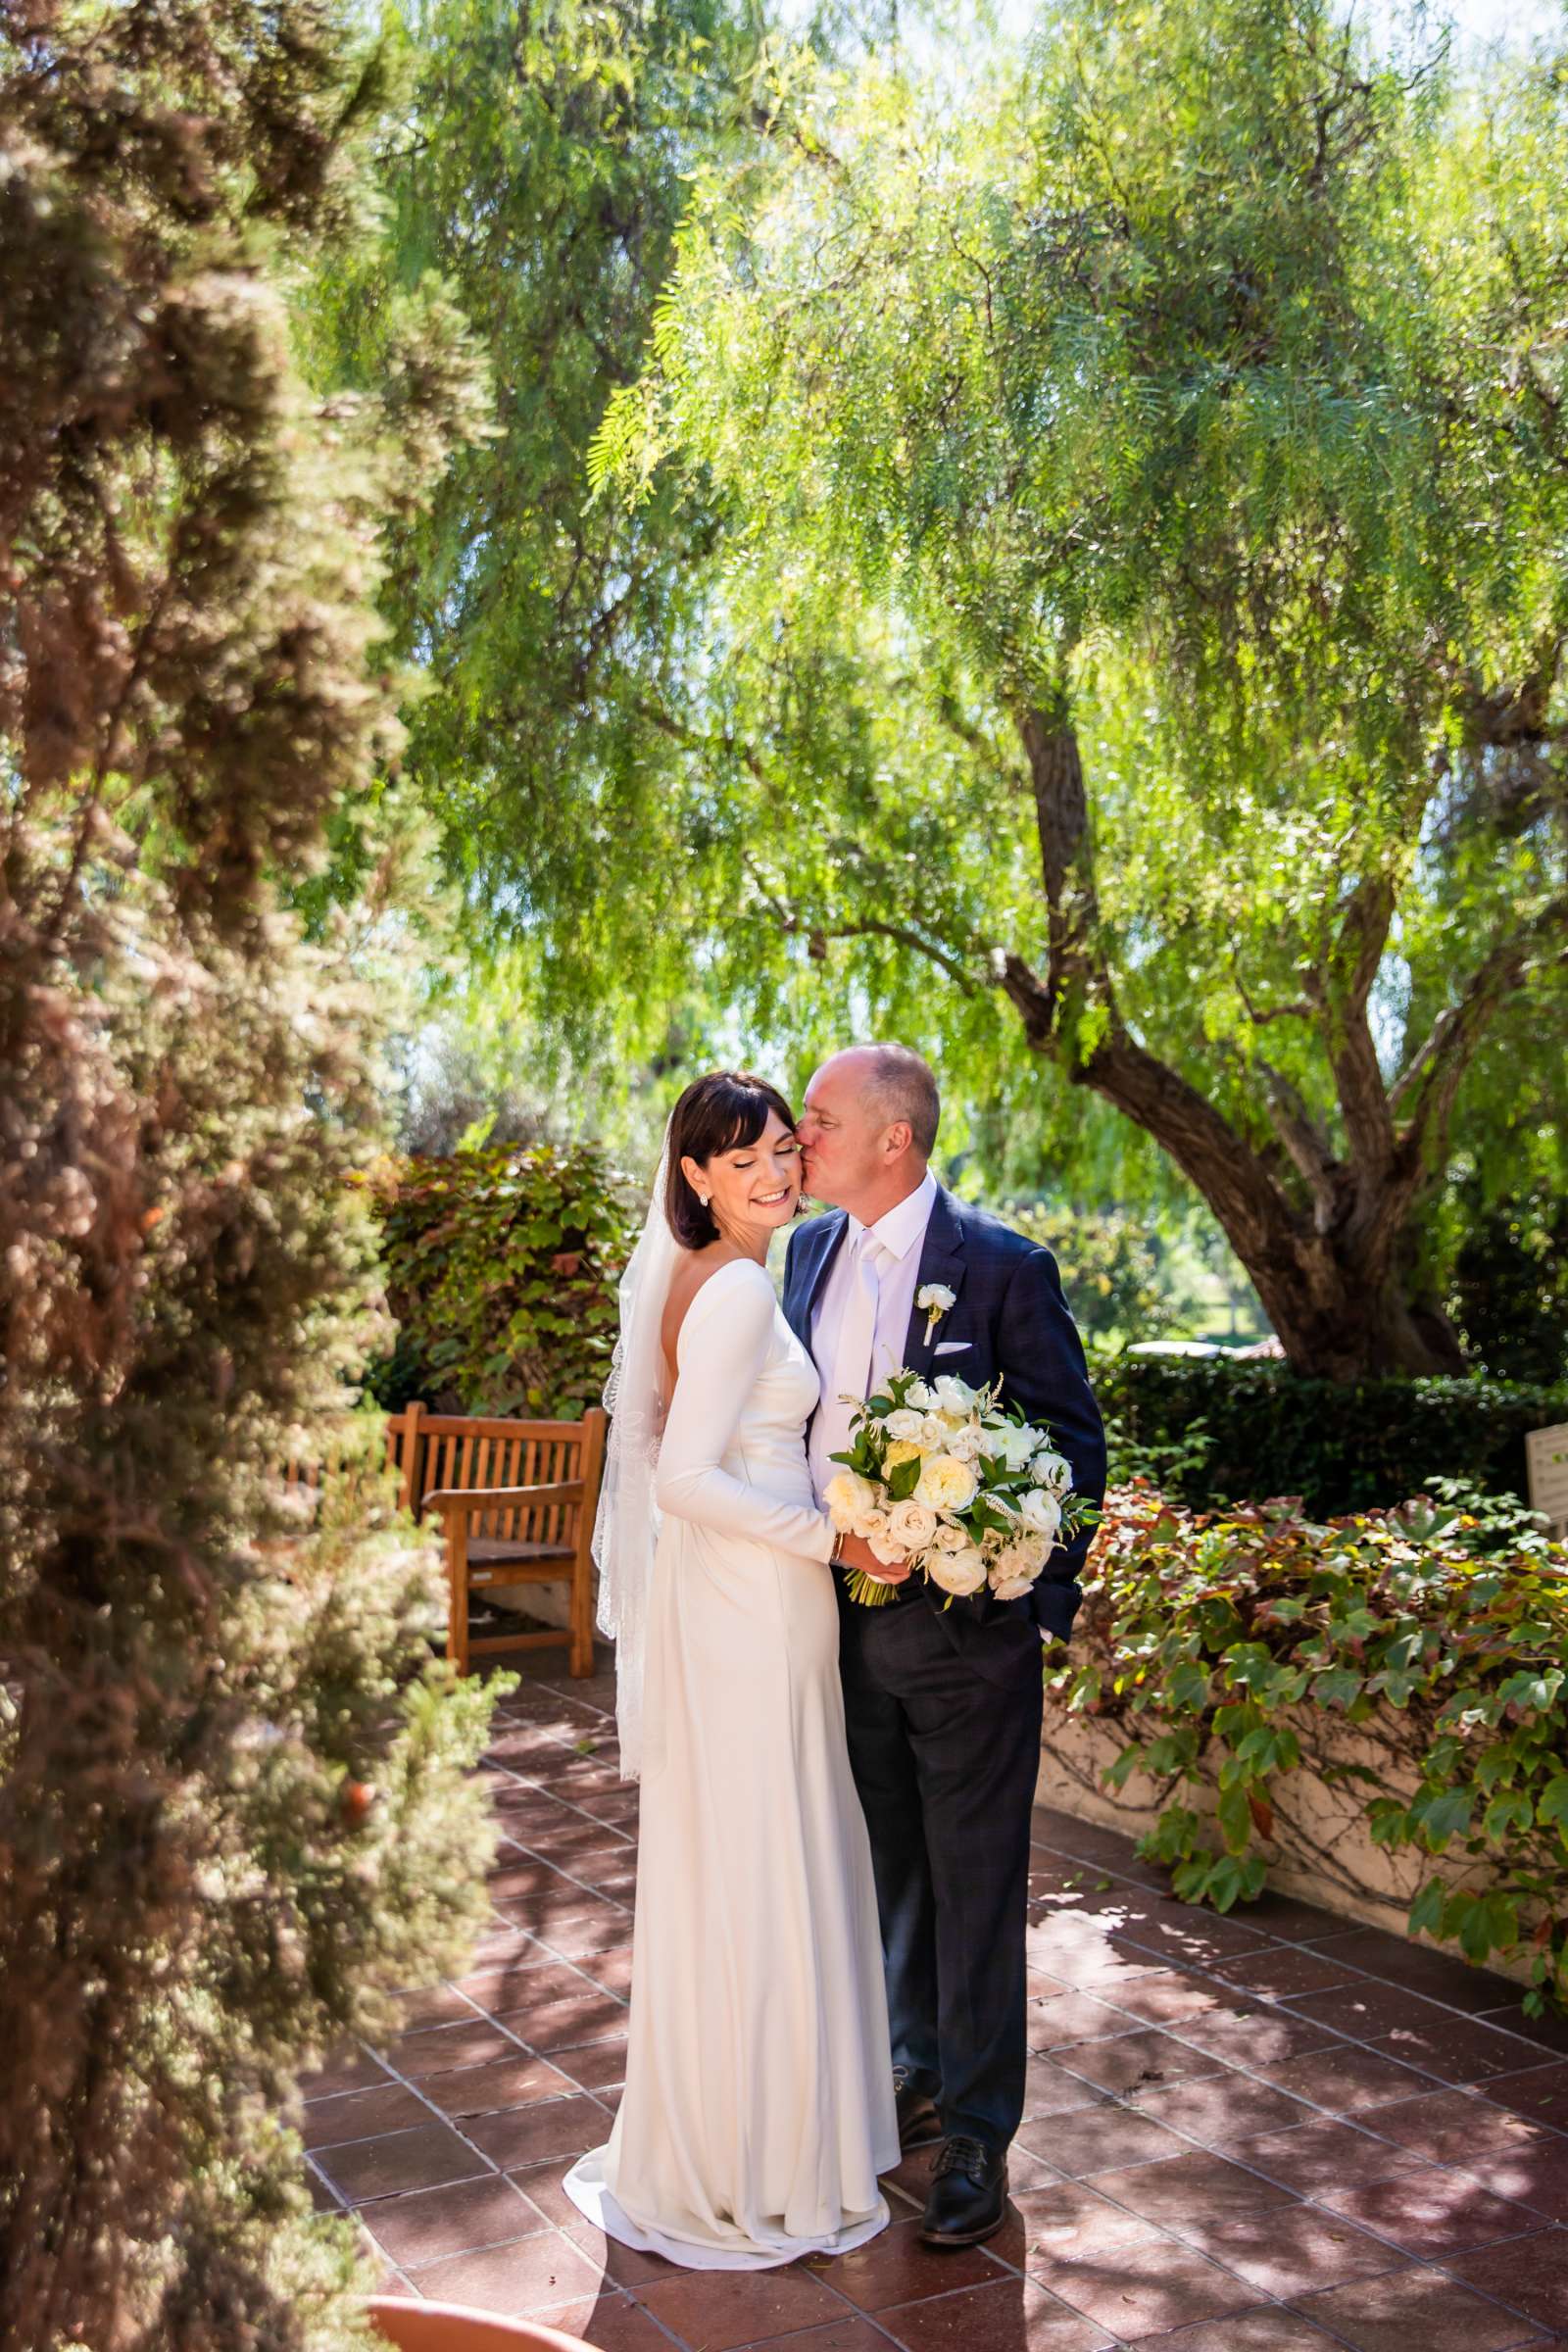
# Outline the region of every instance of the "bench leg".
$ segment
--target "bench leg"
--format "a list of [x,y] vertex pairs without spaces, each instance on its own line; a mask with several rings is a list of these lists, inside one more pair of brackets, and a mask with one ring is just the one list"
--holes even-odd
[[570,1640],[568,1655],[568,1670],[571,1677],[580,1679],[591,1676],[594,1670],[593,1602],[590,1558],[580,1556],[574,1564],[569,1602]]
[[452,1512],[448,1519],[447,1558],[449,1590],[448,1654],[460,1675],[466,1676],[469,1670],[468,1641],[467,1516],[462,1509]]

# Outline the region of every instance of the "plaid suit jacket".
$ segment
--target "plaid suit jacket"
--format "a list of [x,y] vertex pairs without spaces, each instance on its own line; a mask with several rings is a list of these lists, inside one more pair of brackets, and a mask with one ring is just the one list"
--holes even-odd
[[[939,1187],[922,1248],[915,1290],[940,1282],[956,1298],[928,1339],[928,1317],[917,1305],[911,1310],[904,1362],[926,1378],[951,1371],[976,1387],[1002,1379],[1004,1400],[1020,1408],[1030,1422],[1047,1427],[1071,1465],[1076,1491],[1098,1502],[1104,1496],[1105,1451],[1102,1419],[1088,1378],[1084,1354],[1051,1252]],[[1004,1603],[985,1592],[942,1610],[943,1595],[927,1585],[921,1589],[965,1648],[995,1617],[1031,1615],[1044,1632],[1066,1637],[1082,1595],[1076,1576],[1090,1542],[1087,1531],[1052,1559],[1029,1598]],[[849,1222],[836,1208],[795,1229],[788,1246],[783,1300],[784,1317],[809,1353],[813,1310]]]

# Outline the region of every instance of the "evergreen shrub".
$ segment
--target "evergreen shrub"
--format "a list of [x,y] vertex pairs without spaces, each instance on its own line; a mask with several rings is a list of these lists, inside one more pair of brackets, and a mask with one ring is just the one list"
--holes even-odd
[[1393,1507],[1421,1493],[1431,1479],[1457,1476],[1492,1494],[1527,1494],[1525,1436],[1532,1429],[1568,1420],[1568,1382],[1547,1386],[1478,1377],[1384,1378],[1344,1384],[1304,1379],[1275,1359],[1143,1358],[1097,1359],[1094,1375],[1100,1402],[1113,1428],[1113,1469],[1151,1471],[1177,1499],[1198,1508],[1222,1498],[1253,1501],[1293,1494],[1314,1515]]

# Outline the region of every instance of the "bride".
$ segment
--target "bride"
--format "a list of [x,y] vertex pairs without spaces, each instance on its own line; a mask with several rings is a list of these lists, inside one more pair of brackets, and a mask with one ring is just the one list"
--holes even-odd
[[[877,2176],[899,2162],[888,2026],[867,1833],[848,1763],[839,1669],[833,1529],[814,1501],[803,1434],[819,1396],[815,1367],[783,1321],[764,1263],[769,1238],[794,1217],[802,1187],[791,1109],[770,1086],[752,1076],[715,1071],[688,1086],[671,1117],[650,1215],[621,1286],[621,1337],[608,1396],[615,1418],[594,1549],[601,1568],[600,1623],[617,1638],[617,1707],[623,1775],[643,1780],[626,2089],[608,2144],[580,2159],[564,2185],[582,2214],[622,2243],[693,2269],[761,2269],[859,2245],[888,2223]],[[867,1547],[846,1538],[837,1556],[875,1568]]]

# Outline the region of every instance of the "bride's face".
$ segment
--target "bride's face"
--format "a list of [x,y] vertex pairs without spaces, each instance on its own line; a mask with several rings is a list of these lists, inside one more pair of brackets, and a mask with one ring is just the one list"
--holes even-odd
[[801,1194],[801,1153],[794,1130],[770,1110],[766,1126],[756,1142],[716,1153],[703,1166],[690,1158],[682,1159],[683,1170],[699,1194],[707,1194],[721,1233],[743,1240],[773,1231],[792,1222]]

